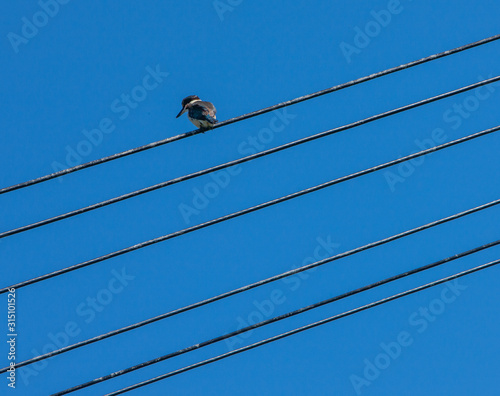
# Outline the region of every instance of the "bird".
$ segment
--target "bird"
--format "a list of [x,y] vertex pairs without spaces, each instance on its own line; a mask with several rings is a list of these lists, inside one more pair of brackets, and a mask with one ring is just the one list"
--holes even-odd
[[188,111],[188,118],[198,129],[204,130],[211,129],[218,122],[216,118],[216,110],[215,106],[211,103],[206,101],[202,101],[198,96],[194,95],[190,95],[183,99],[181,103],[182,107],[176,118],[180,117],[184,112]]

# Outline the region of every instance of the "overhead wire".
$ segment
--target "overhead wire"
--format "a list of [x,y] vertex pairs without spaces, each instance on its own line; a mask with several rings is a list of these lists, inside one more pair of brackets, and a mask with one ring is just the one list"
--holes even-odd
[[[470,49],[490,43],[500,39],[500,34],[499,34],[449,50],[422,58],[396,67],[391,68],[316,92],[287,101],[220,122],[214,125],[213,129],[228,125],[263,114],[295,104],[315,98],[326,94],[359,84],[406,69]],[[9,192],[23,188],[91,167],[121,158],[170,143],[204,132],[198,129],[193,131],[181,134],[118,153],[82,164],[17,184],[6,187],[0,189],[0,195]]]
[[[500,126],[498,126],[440,145],[379,165],[318,185],[254,206],[190,227],[137,244],[96,258],[43,275],[0,289],[0,294],[8,292],[9,288],[13,287],[17,289],[73,271],[146,247],[161,242],[201,229],[253,212],[268,207],[311,193],[336,184],[362,176],[391,166],[459,144],[500,130]],[[500,203],[500,199],[470,210],[474,211],[480,208],[493,206]]]
[[[204,347],[233,337],[238,335],[300,314],[349,297],[404,278],[442,265],[500,244],[500,240],[492,242],[449,257],[393,276],[347,292],[278,316],[256,323],[223,335],[210,339],[162,356],[113,373],[78,385],[65,390],[65,393],[70,393],[105,381],[169,359]],[[22,367],[54,356],[96,341],[98,337],[94,337],[93,341],[89,340],[60,349],[17,364],[16,367]],[[98,336],[102,339],[121,333],[116,331],[107,334],[106,337]],[[7,371],[8,367],[0,370],[0,374]]]
[[151,186],[82,208],[30,224],[6,231],[0,233],[0,239],[40,227],[97,209],[116,203],[181,182],[188,180],[249,161],[262,157],[324,137],[378,120],[434,102],[484,86],[495,82],[500,81],[500,76],[496,76],[476,83],[407,105],[372,116],[340,127],[335,128],[272,148],[264,151],[203,170],[179,177]]
[[[276,152],[284,149],[290,147],[300,144],[325,136],[351,128],[355,126],[361,125],[367,122],[374,121],[373,117],[366,118],[368,119],[359,121],[355,123],[323,132],[322,133],[293,142],[259,153],[246,157],[210,168],[184,176],[174,179],[140,190],[114,198],[110,200],[105,201],[74,211],[58,216],[35,223],[13,230],[8,231],[0,234],[0,238],[10,235],[14,234],[41,226],[47,224],[82,213],[101,207],[126,199],[151,191],[173,184],[177,183],[181,181],[186,180],[216,171],[217,170],[226,168],[241,163],[257,158],[267,155],[271,154],[271,152]],[[377,305],[380,305],[386,302],[391,301],[397,298],[403,297],[405,295],[411,294],[424,289],[424,288],[431,287],[436,285],[458,277],[466,275],[470,273],[478,271],[489,267],[498,264],[500,260],[486,264],[458,274],[454,275],[449,279],[445,278],[438,281],[439,283],[432,282],[428,284],[415,289],[413,289],[403,293],[399,293],[398,295],[392,296],[386,299],[380,300],[376,302],[347,312],[334,317],[328,318],[322,321],[314,323],[310,325],[304,326],[302,328],[296,329],[291,332],[284,333],[280,335],[260,342],[240,349],[228,354],[221,355],[219,356],[187,367],[155,378],[133,386],[131,387],[125,388],[119,391],[109,394],[112,395],[124,393],[130,390],[135,389],[141,386],[147,385],[148,383],[155,382],[173,375],[179,374],[179,373],[190,370],[196,367],[193,366],[198,367],[215,361],[220,360],[233,354],[242,352],[245,350],[251,349],[256,347],[288,336],[300,332],[297,330],[303,331],[310,328],[315,327],[328,322],[347,316],[351,315],[353,313],[361,311],[366,309],[371,308]],[[470,48],[474,46],[480,45],[499,39],[500,35],[497,35],[481,41],[479,42],[473,43],[466,46],[460,47],[456,49],[444,52],[440,54],[433,55],[433,56],[421,59],[422,60],[412,62],[408,64],[399,66],[398,68],[389,69],[385,71],[378,73],[356,80],[334,87],[308,95],[286,102],[281,103],[277,105],[250,113],[219,123],[216,127],[219,127],[233,123],[239,121],[275,110],[283,107],[313,98],[331,92],[345,88],[349,86],[355,85],[361,83],[365,79],[364,81],[375,78],[392,73],[399,70],[403,70],[400,68],[407,68],[415,66],[416,64],[420,64],[431,60],[436,59],[439,57],[445,56]],[[171,138],[165,139],[161,141],[152,143],[151,144],[134,149],[130,150],[107,157],[71,168],[49,175],[23,183],[16,185],[0,189],[0,194],[15,190],[35,184],[39,183],[43,181],[52,179],[63,175],[96,165],[129,155],[155,147],[175,141],[201,132],[203,131],[197,130],[190,133],[183,134],[175,136]],[[351,292],[346,293],[343,295],[335,297],[331,299],[332,301],[325,300],[319,303],[313,304],[311,305],[275,318],[270,319],[260,323],[254,325],[244,329],[239,330],[230,334],[231,337],[242,332],[251,330],[251,328],[258,327],[262,326],[266,324],[271,323],[274,321],[280,320],[306,311],[328,303],[329,302],[337,301],[338,299],[347,297],[347,296],[355,294],[373,287],[379,286],[379,285],[390,282],[399,278],[402,274],[389,278],[364,287]],[[492,128],[489,130],[483,131],[473,135],[445,144],[446,145],[437,146],[428,150],[423,150],[428,152],[424,154],[419,155],[425,155],[431,152],[439,150],[446,147],[442,147],[440,146],[452,145],[460,143],[464,141],[470,140],[480,136],[484,136],[485,134],[490,133],[497,131],[500,127]],[[332,184],[328,184],[334,182],[338,183],[340,179],[344,179],[340,181],[351,180],[353,175],[358,175],[354,177],[362,176],[359,171],[355,174],[349,175],[345,177],[346,179],[342,178],[334,180],[330,182],[317,186],[311,188],[306,190],[300,191],[290,195],[294,197],[309,193],[310,192],[319,190],[320,188],[324,188]],[[401,158],[394,161],[390,161],[391,165],[386,165],[390,163],[383,164],[373,168],[371,168],[360,172],[364,172],[369,170],[372,172],[376,170],[382,169],[382,167],[391,166],[401,162],[409,160],[416,157],[414,153],[413,155]],[[277,203],[276,200],[273,200],[257,206],[255,207],[249,208],[242,211],[231,214],[229,218],[225,219],[233,218],[239,216],[240,216],[245,213],[239,213],[258,207],[261,208],[273,205]],[[185,231],[190,229],[188,229],[182,230],[175,233],[164,236],[151,241],[147,241],[139,245],[135,245],[131,248],[153,241],[156,241],[154,243],[160,242],[163,240],[169,239],[173,237],[167,238],[170,235],[176,235],[174,236],[182,235],[187,232],[191,232],[193,230]],[[499,80],[500,76],[493,79],[485,80],[479,83],[466,87],[462,88],[456,91],[465,92],[464,88],[468,88],[467,90],[475,88],[479,86],[485,85]],[[175,355],[170,354],[165,356],[173,357],[180,354],[185,353],[198,348],[208,345],[208,344],[201,343],[191,347],[185,349],[180,351],[174,352]],[[421,267],[415,270],[409,271],[411,273],[416,273],[412,271],[418,271],[416,272],[422,271],[425,269],[432,268],[428,266],[436,266],[436,262],[427,266]],[[204,228],[198,226],[203,226],[205,227],[209,225],[218,223],[225,220],[216,221],[223,218],[218,218],[220,219],[215,219],[216,223],[209,222],[196,226],[194,227]],[[225,338],[220,337],[225,337],[229,338],[229,335],[225,335],[205,342],[213,343]],[[441,264],[455,259],[459,257],[454,256],[440,261]],[[404,110],[400,110],[407,106],[403,106],[405,107],[397,109],[387,112],[394,114]],[[289,196],[288,196],[277,199],[281,202],[293,198]],[[32,359],[29,360],[31,361],[22,362],[23,366],[43,359],[38,359],[31,362]],[[129,368],[127,372],[140,368],[144,367],[144,363],[140,365],[141,367],[134,366],[134,368]],[[76,344],[68,347],[67,346],[68,350],[74,349],[82,345]],[[382,116],[376,119],[387,117],[386,113],[383,113],[374,117]],[[487,207],[491,207],[499,203],[497,200],[485,205],[495,204]],[[121,372],[121,371],[110,375],[108,379],[114,377],[117,373],[124,374],[126,374]],[[99,261],[102,261],[108,258],[114,257],[119,254],[114,255],[114,254],[119,252],[115,252],[110,254],[114,256],[111,256]],[[463,255],[471,254],[473,251],[465,252],[458,254]],[[492,245],[490,247],[499,243],[500,241],[495,241],[488,245]],[[425,103],[418,102],[408,106],[411,106],[418,104],[421,105]],[[138,249],[142,247],[148,246],[153,243],[142,246],[138,247],[132,250]],[[57,352],[64,350],[64,353],[66,348],[61,348],[63,349],[55,351],[57,355]],[[73,267],[77,266],[73,266],[65,269],[72,268],[71,270],[78,269]],[[0,294],[7,291],[3,289],[0,290]],[[16,285],[16,287],[20,287],[27,286],[21,284],[20,286]],[[164,357],[160,357],[162,358],[157,358],[163,360],[168,359]],[[438,97],[430,98],[436,100],[437,100],[440,95]],[[122,249],[120,254],[125,254]],[[104,338],[111,336],[106,334]],[[101,257],[93,260],[100,259],[105,256]],[[88,344],[90,340],[86,340],[87,344]],[[405,276],[408,276],[408,273],[405,273]],[[35,281],[37,282],[43,280],[43,279]],[[27,284],[35,283],[36,282],[31,282]],[[369,78],[374,75],[376,77]],[[64,393],[56,393],[59,394],[66,394]],[[368,172],[361,174],[366,174],[370,172]],[[315,264],[320,265],[322,264],[312,263]],[[44,359],[49,357],[47,355]],[[379,74],[383,72],[385,74]],[[482,85],[476,85],[480,83]],[[482,133],[486,131],[488,133]],[[407,158],[404,161],[403,158]],[[398,160],[400,162],[394,162]],[[479,248],[485,248],[484,246]],[[70,272],[66,271],[62,273]],[[99,337],[95,337],[93,340]],[[264,204],[265,206],[260,207]],[[374,168],[378,169],[372,170]],[[300,195],[295,195],[299,193]],[[246,214],[250,212],[245,212]],[[207,223],[212,223],[208,225]],[[161,240],[156,240],[160,238]],[[91,342],[96,342],[96,340]],[[155,358],[155,363],[157,362]],[[153,363],[145,362],[151,364]],[[428,59],[432,57],[432,59]],[[456,94],[460,92],[454,93]],[[228,216],[224,216],[224,218]],[[91,264],[87,264],[86,266]],[[80,268],[84,266],[78,267]],[[90,384],[86,386],[90,386]],[[193,348],[195,349],[188,349]],[[481,43],[482,44],[476,44]],[[414,63],[418,62],[420,63]],[[80,264],[86,264],[82,263]],[[443,94],[446,95],[448,94]],[[449,96],[444,96],[447,97]],[[425,102],[428,103],[430,102]],[[412,108],[414,107],[409,107]],[[424,152],[419,152],[422,153]],[[415,153],[418,154],[420,153]],[[476,209],[478,208],[473,208]],[[259,209],[254,209],[257,210]],[[161,238],[166,238],[162,239]],[[472,249],[473,250],[477,249]],[[50,275],[52,274],[47,274]],[[34,278],[37,279],[39,278]],[[30,281],[25,281],[28,282]],[[155,319],[157,318],[152,318]],[[157,360],[160,361],[162,360]],[[154,361],[149,361],[152,362]]]
[[[150,379],[121,389],[117,391],[106,394],[105,396],[116,396],[147,385],[191,370],[223,359],[258,347],[290,336],[305,331],[337,320],[375,307],[421,291],[459,278],[494,266],[500,264],[500,259],[498,259],[461,272],[423,285],[376,301],[327,318],[280,334],[249,345],[202,361],[158,376]],[[64,391],[55,393],[51,396],[61,396],[70,392]]]

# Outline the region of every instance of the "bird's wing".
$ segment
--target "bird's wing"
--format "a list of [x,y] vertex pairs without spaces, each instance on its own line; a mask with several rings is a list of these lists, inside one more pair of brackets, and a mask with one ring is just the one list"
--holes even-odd
[[199,102],[196,102],[196,105],[200,105],[207,109],[209,113],[212,117],[215,117],[216,114],[216,110],[215,106],[210,102],[203,101]]
[[[208,121],[213,124],[217,123],[215,116],[215,107],[211,103],[207,102],[196,102],[191,105],[189,111],[193,118],[200,119],[204,119]],[[208,103],[210,107],[206,105]]]

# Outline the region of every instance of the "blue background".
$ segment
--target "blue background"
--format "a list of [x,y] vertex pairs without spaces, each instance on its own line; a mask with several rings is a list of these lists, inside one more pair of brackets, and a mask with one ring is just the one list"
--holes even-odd
[[[500,3],[492,1],[402,1],[383,28],[375,24],[375,14],[394,6],[386,1],[243,1],[223,2],[69,2],[59,7],[27,42],[11,45],[9,32],[21,35],[24,23],[42,17],[40,3],[25,1],[1,5],[1,51],[2,79],[0,152],[1,188],[40,176],[68,166],[67,152],[80,149],[83,163],[194,129],[186,116],[175,120],[182,98],[193,93],[216,104],[220,121],[497,34]],[[391,188],[385,170],[17,290],[17,360],[22,361],[50,349],[54,339],[71,344],[213,296],[310,262],[315,251],[324,258],[500,198],[498,178],[500,137],[497,133],[430,155],[420,165],[387,169],[402,179]],[[440,303],[443,285],[130,392],[136,395],[312,395],[461,395],[498,393],[498,267],[460,279],[464,288],[453,303]],[[63,221],[0,240],[2,287],[63,268],[421,150],[418,143],[430,139],[435,128],[441,128],[447,142],[499,124],[500,83],[478,91],[488,99],[476,100],[472,91],[241,165],[232,175],[218,173],[220,187],[207,175]],[[263,150],[454,89],[500,74],[500,42],[496,42],[287,108],[288,125],[274,121],[276,114],[270,113],[44,183],[0,196],[2,232],[250,154],[248,139],[255,139]],[[500,207],[496,207],[321,267],[287,282],[280,281],[17,370],[16,390],[7,387],[6,373],[0,382],[1,395],[46,395],[231,331],[246,323],[284,313],[375,281],[498,239]],[[75,393],[83,396],[104,394],[230,350],[498,258],[499,246],[441,267],[246,334],[228,343],[222,342]],[[409,333],[413,341],[356,392],[352,375],[363,378],[366,365],[383,362],[383,344],[395,343],[402,331]],[[409,320],[421,307],[445,307],[424,329]],[[82,131],[97,128],[108,117],[115,129],[93,145]],[[148,67],[168,74],[153,90],[140,91]],[[375,29],[358,50],[346,57],[340,44],[354,45],[358,30]],[[130,92],[148,94],[126,112],[112,107]],[[1,342],[2,368],[7,364],[7,344]],[[193,200],[200,193],[210,195],[195,208]],[[273,125],[284,128],[270,135],[261,131]],[[121,284],[114,280],[116,272],[130,277]],[[196,210],[186,218],[180,211],[188,206]],[[469,107],[460,117],[454,111],[458,105]],[[321,251],[318,239],[331,242]],[[272,304],[265,301],[278,294],[280,298]],[[97,297],[95,309],[87,303]]]

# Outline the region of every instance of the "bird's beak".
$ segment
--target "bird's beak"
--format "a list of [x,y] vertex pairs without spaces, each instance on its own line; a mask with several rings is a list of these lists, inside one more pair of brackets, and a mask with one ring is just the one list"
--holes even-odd
[[177,118],[181,116],[186,110],[185,106],[184,108],[181,109],[181,110],[176,117]]

